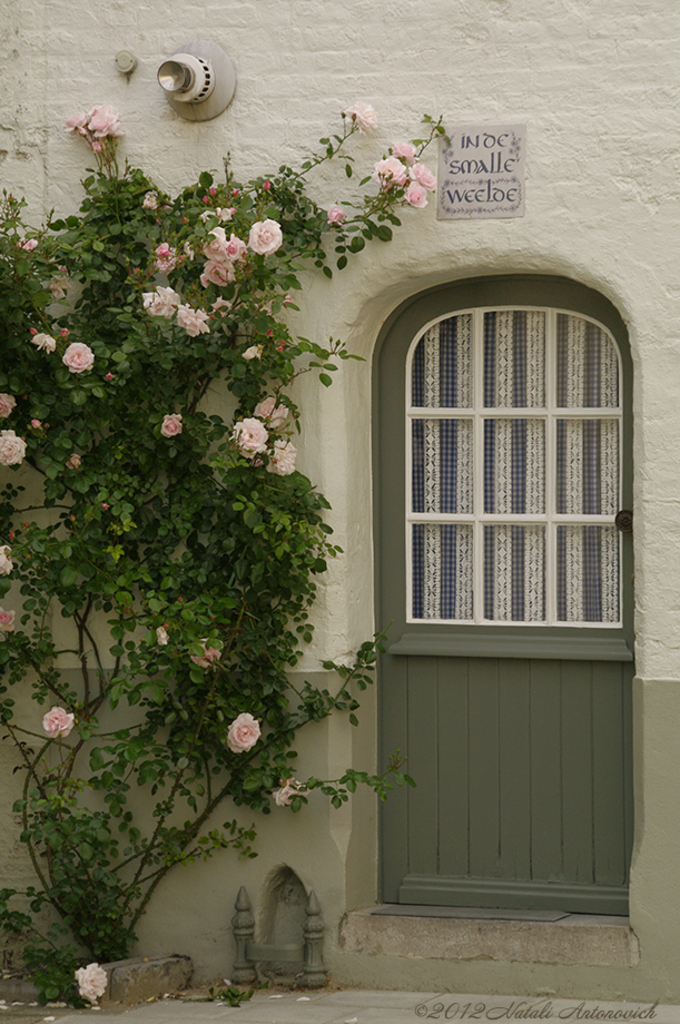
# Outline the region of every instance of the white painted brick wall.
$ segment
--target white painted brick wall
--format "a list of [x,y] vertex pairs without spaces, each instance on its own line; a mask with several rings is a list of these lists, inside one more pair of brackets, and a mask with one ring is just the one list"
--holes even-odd
[[[169,187],[180,187],[204,168],[217,168],[229,149],[237,175],[248,176],[294,160],[332,127],[338,109],[359,99],[373,103],[382,123],[375,139],[359,139],[354,155],[368,167],[393,143],[407,138],[423,112],[444,113],[447,124],[527,123],[527,215],[521,219],[437,223],[432,209],[408,213],[397,243],[368,250],[333,286],[316,279],[297,323],[307,337],[343,336],[368,359],[382,321],[402,298],[439,281],[499,272],[526,271],[567,275],[599,290],[619,308],[630,329],[635,371],[637,667],[642,679],[680,681],[680,287],[678,280],[680,229],[678,125],[680,6],[672,0],[420,0],[207,0],[169,4],[154,0],[0,0],[0,177],[5,188],[26,194],[36,220],[53,205],[62,214],[78,206],[86,149],[60,129],[68,115],[102,101],[118,107],[126,133],[121,152]],[[301,384],[308,410],[302,465],[333,501],[333,523],[348,554],[334,567],[320,599],[318,653],[341,654],[372,630],[370,506],[370,371],[352,364],[328,394]],[[180,43],[201,36],[223,44],[238,69],[237,94],[230,108],[214,122],[196,124],[180,120],[167,105],[155,78],[158,65]],[[680,976],[676,955],[665,938],[680,922],[649,923],[668,912],[663,893],[673,870],[641,843],[634,868],[634,909],[657,959],[646,978]],[[652,820],[658,794],[680,771],[669,735],[657,750],[648,736],[638,782]],[[189,944],[206,971],[222,969],[224,956],[197,925]],[[274,838],[282,853],[310,845],[324,815]],[[188,911],[181,898],[182,914],[152,917],[144,936],[182,936]],[[342,871],[349,819],[339,817],[323,841],[336,851],[328,871]],[[199,870],[198,892],[208,898],[220,886],[221,861]],[[123,47],[136,53],[140,66],[129,82],[114,69],[114,54]],[[343,909],[343,884],[334,874],[328,914],[333,921]],[[341,199],[344,177],[319,181],[323,201]],[[680,835],[672,822],[663,841],[669,854]],[[269,867],[248,866],[254,890]],[[663,822],[679,819],[676,801],[664,807]],[[168,882],[168,901],[176,903],[181,889]],[[351,742],[339,733],[340,761]]]

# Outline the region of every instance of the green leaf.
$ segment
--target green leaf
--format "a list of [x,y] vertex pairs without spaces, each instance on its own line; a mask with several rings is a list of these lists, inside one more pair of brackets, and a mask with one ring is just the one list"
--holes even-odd
[[75,584],[79,575],[77,567],[71,565],[67,565],[60,571],[59,578],[60,584],[65,588],[69,588]]

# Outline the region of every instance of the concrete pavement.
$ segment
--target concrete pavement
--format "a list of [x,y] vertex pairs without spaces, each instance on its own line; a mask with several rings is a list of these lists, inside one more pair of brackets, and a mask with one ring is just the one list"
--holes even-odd
[[298,993],[270,994],[262,990],[239,1007],[229,1007],[218,1002],[168,998],[130,1007],[119,1004],[100,1009],[75,1010],[60,1006],[0,1005],[0,1024],[51,1024],[83,1024],[83,1018],[120,1018],[118,1024],[274,1024],[413,1024],[418,1020],[499,1022],[503,1024],[510,1022],[541,1021],[572,1024],[584,1021],[613,1021],[628,1024],[680,1024],[680,1006],[645,1003],[620,1003],[511,996],[490,996],[467,994],[350,990],[334,991],[323,990],[307,994]]

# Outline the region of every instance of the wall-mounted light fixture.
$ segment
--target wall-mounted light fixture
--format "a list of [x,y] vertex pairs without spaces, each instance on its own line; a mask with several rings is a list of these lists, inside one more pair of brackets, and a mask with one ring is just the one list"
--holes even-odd
[[214,118],[224,111],[233,98],[236,82],[235,69],[229,57],[219,45],[203,40],[197,40],[180,45],[171,56],[160,65],[157,75],[158,80],[172,108],[183,118],[200,121]]

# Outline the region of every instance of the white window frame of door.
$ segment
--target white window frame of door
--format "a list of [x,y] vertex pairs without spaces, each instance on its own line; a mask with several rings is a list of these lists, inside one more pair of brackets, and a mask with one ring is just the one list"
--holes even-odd
[[[618,508],[621,502],[623,471],[622,421],[623,409],[621,351],[611,332],[595,318],[566,308],[517,304],[467,307],[434,318],[422,327],[411,342],[406,359],[405,393],[406,465],[405,482],[406,536],[406,620],[407,624],[434,625],[565,627],[622,629],[622,586],[619,578],[618,597],[618,620],[611,621],[557,620],[557,552],[556,547],[557,525],[614,525],[614,515],[557,514],[555,510],[556,482],[556,425],[558,419],[609,419],[618,421]],[[510,311],[544,312],[546,316],[545,387],[546,403],[545,407],[495,408],[483,406],[484,313]],[[484,569],[483,526],[495,523],[541,525],[545,527],[545,560],[546,616],[544,621],[496,620],[484,618]],[[484,477],[483,442],[484,418],[541,419],[545,421],[545,512],[541,514],[493,514],[483,512]],[[412,424],[414,419],[464,419],[473,421],[473,513],[412,513]],[[473,619],[414,618],[413,613],[413,582],[412,527],[414,523],[469,524],[473,530]],[[473,362],[474,408],[415,407],[411,404],[413,359],[418,343],[430,328],[451,317],[473,314]],[[609,407],[565,408],[556,406],[557,314],[574,316],[591,323],[604,333],[613,345],[617,360],[618,384],[618,405]],[[619,576],[622,562],[621,535],[618,539]]]

